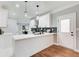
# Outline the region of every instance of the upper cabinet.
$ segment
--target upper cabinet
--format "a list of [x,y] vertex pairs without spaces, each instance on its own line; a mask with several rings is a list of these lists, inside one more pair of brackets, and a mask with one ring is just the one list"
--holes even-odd
[[50,27],[50,14],[49,13],[42,16],[40,16],[39,23],[39,27]]
[[1,9],[0,7],[0,27],[7,27],[7,23],[8,17],[8,10],[4,9]]
[[29,24],[30,28],[35,28],[35,26],[36,24],[34,19],[30,21],[30,26]]

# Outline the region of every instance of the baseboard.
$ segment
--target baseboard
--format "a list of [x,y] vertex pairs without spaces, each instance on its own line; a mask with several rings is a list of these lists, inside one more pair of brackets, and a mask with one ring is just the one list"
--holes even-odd
[[55,43],[52,45],[59,45],[61,44]]
[[28,57],[30,57],[35,54],[51,46],[52,45],[54,44],[51,44],[39,50],[34,52],[33,54]]

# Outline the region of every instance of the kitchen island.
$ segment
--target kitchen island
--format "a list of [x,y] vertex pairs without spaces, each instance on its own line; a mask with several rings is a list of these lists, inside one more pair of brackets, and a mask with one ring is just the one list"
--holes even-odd
[[18,35],[14,35],[15,43],[15,51],[14,56],[17,57],[27,57],[31,56],[36,53],[48,47],[49,47],[49,46],[54,44],[54,39],[55,41],[54,35],[56,35],[56,33],[44,33],[46,34],[37,35],[31,34],[23,35],[25,34]]

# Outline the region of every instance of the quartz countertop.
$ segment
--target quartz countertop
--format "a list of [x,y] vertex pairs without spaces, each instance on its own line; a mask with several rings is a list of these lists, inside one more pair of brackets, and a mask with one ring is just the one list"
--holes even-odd
[[43,34],[38,35],[30,34],[24,34],[16,35],[12,36],[14,37],[14,40],[19,40],[31,38],[44,36],[48,35],[52,35],[57,33],[45,33]]

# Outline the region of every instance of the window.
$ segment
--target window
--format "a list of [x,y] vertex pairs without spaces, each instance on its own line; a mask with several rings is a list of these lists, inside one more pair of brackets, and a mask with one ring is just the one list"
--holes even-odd
[[62,20],[61,21],[61,32],[70,32],[70,19],[64,19]]

